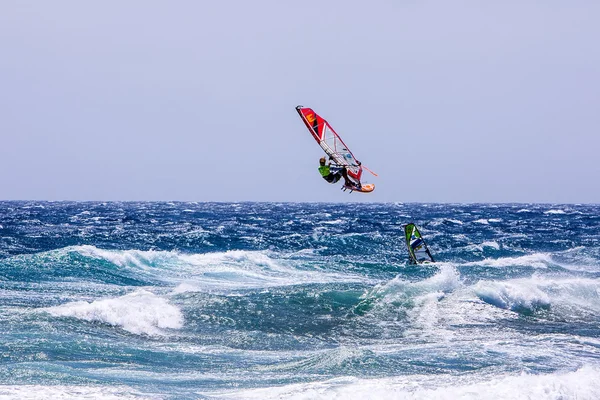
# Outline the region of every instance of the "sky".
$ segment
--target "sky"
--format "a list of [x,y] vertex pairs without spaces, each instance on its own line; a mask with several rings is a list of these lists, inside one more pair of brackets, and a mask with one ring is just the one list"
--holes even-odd
[[[600,2],[579,0],[433,1],[422,0],[322,1],[291,2],[278,0],[232,1],[55,1],[1,0],[0,5],[0,200],[116,200],[377,202],[483,202],[600,203],[600,44]],[[376,184],[374,193],[348,194],[325,182],[318,173],[318,159],[324,154],[296,114],[295,105],[309,106],[329,121],[360,161],[379,176],[364,174],[364,181]]]

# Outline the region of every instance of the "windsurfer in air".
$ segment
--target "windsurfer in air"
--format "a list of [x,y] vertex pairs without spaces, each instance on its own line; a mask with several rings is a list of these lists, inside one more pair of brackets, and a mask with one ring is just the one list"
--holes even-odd
[[357,185],[348,178],[347,170],[345,166],[337,167],[331,167],[331,161],[326,164],[326,160],[324,156],[319,160],[320,166],[318,169],[321,175],[327,182],[331,183],[335,183],[339,181],[343,177],[345,181],[345,186],[350,187],[356,187]]

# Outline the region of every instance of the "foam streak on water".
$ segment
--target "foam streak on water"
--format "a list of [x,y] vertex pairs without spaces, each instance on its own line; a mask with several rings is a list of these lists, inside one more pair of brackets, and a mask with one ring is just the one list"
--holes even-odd
[[[332,398],[455,399],[596,399],[600,397],[600,206],[577,205],[343,204],[219,203],[104,203],[0,202],[0,399],[79,398],[170,399],[328,399]],[[428,265],[408,265],[402,225],[414,221],[425,236],[438,263]]]

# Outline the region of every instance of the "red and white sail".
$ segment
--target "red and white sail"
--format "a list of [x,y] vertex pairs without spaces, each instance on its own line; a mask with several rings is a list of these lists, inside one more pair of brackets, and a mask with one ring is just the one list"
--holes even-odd
[[329,123],[310,108],[298,106],[295,108],[308,129],[324,151],[333,161],[337,165],[346,167],[349,177],[358,184],[362,175],[362,168],[361,164],[355,157]]

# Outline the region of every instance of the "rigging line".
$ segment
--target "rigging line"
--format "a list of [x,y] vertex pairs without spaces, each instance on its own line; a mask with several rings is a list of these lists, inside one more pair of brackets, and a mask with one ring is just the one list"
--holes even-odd
[[375,173],[365,166],[363,165],[361,165],[362,167],[373,175],[377,177],[378,177],[378,174]]

